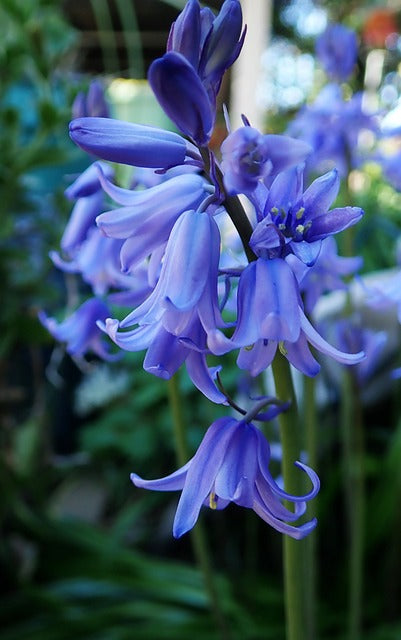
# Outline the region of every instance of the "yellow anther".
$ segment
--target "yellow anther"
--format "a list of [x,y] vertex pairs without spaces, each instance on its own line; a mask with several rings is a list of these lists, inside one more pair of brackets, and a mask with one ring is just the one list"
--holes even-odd
[[278,226],[278,229],[282,231],[284,231],[286,229],[286,225],[284,223],[280,223]]
[[254,344],[249,345],[244,347],[246,351],[250,351],[254,348]]
[[296,231],[301,234],[305,231],[305,229],[304,225],[300,224],[298,226],[297,224]]
[[297,214],[295,214],[297,219],[303,218],[302,217],[305,211],[305,209],[306,208],[302,207],[295,213]]
[[211,491],[209,499],[209,504],[210,508],[214,510],[217,509],[217,500],[216,495],[213,491],[212,493]]
[[272,207],[270,211],[272,212],[270,213],[277,214],[279,210],[278,209],[277,207]]

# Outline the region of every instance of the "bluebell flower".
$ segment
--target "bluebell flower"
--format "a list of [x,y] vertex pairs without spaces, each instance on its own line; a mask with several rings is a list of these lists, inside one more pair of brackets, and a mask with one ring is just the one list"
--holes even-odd
[[105,192],[119,204],[124,206],[103,213],[97,217],[96,221],[99,228],[109,237],[124,240],[121,253],[121,265],[124,272],[128,272],[137,264],[157,249],[165,246],[174,225],[183,212],[197,208],[215,190],[200,175],[193,173],[186,173],[172,177],[149,189],[135,191],[124,189],[112,184],[100,169],[100,179]]
[[308,342],[319,351],[344,364],[356,364],[364,358],[363,352],[352,354],[340,351],[325,341],[306,317],[303,310],[297,281],[294,274],[286,261],[280,258],[266,260],[260,258],[246,267],[240,277],[237,296],[238,314],[237,325],[231,340],[234,345],[241,348],[237,361],[239,367],[250,371],[251,375],[256,376],[270,365],[278,348],[293,366],[308,376],[315,376],[321,368],[308,348]]
[[[122,247],[122,241],[109,238],[103,235],[94,225],[88,232],[87,236],[76,251],[70,252],[68,260],[61,257],[59,253],[55,251],[50,252],[50,256],[55,266],[67,273],[81,274],[83,281],[90,285],[95,295],[103,295],[113,288],[131,289],[135,282],[134,276],[129,276],[121,271],[120,255]],[[149,285],[143,287],[145,295],[150,293],[151,289]]]
[[242,12],[239,0],[225,0],[218,15],[214,17],[210,9],[200,9],[198,0],[190,0],[171,29],[167,45],[167,53],[152,63],[149,69],[148,80],[156,97],[164,110],[179,129],[199,146],[206,146],[211,136],[215,121],[216,99],[224,73],[239,55],[245,35],[245,30],[241,36],[242,24]]
[[330,24],[317,40],[316,45],[316,55],[328,75],[332,78],[341,81],[345,81],[352,72],[356,63],[358,51],[357,37],[354,31],[340,24]]
[[114,171],[112,167],[104,163],[92,163],[65,191],[66,197],[70,199],[78,199],[72,211],[68,222],[65,228],[60,242],[62,250],[67,253],[71,253],[79,247],[86,238],[88,232],[95,224],[95,220],[102,210],[104,202],[104,195],[99,176],[99,170],[106,177],[110,179],[114,176]]
[[301,166],[280,173],[274,181],[268,193],[262,218],[255,228],[251,237],[250,245],[255,254],[262,257],[284,257],[291,252],[309,266],[315,262],[319,254],[322,240],[328,236],[339,232],[358,222],[364,213],[359,207],[342,207],[328,210],[338,193],[340,182],[337,170],[333,170],[318,178],[304,191],[303,186],[303,171]]
[[45,312],[39,311],[39,319],[43,325],[51,334],[55,339],[66,344],[66,350],[72,356],[81,357],[88,353],[93,353],[106,360],[114,359],[116,356],[110,353],[109,345],[104,338],[103,334],[97,325],[97,321],[103,321],[110,315],[110,311],[104,302],[98,298],[91,298],[82,304],[74,313],[61,323],[59,323],[53,318],[47,316]]
[[110,118],[100,118],[89,117],[72,120],[70,124],[70,138],[85,151],[104,160],[140,167],[155,168],[168,168],[196,159],[200,162],[200,156],[196,154],[192,145],[188,143],[178,134],[158,128],[121,121]]
[[217,289],[218,267],[220,251],[220,235],[215,219],[206,212],[190,210],[182,214],[175,223],[167,242],[159,279],[153,291],[143,304],[136,308],[120,323],[121,327],[127,327],[136,324],[151,324],[161,320],[166,330],[176,335],[182,335],[192,319],[192,315],[195,309],[206,332],[215,330],[217,326],[223,324],[218,306]]
[[268,134],[264,135],[251,126],[244,126],[229,134],[221,146],[222,158],[222,167],[224,175],[224,184],[228,194],[248,194],[253,192],[260,181],[269,178],[269,182],[277,176],[280,172],[304,161],[307,156],[311,151],[311,147],[302,141],[285,136]]
[[338,339],[338,343],[341,348],[356,350],[356,349],[363,350],[366,356],[363,361],[357,364],[353,369],[353,373],[358,384],[362,387],[374,374],[377,371],[388,337],[385,331],[379,331],[363,326],[362,319],[358,313],[351,316],[351,317],[337,321],[335,325],[335,333]]
[[360,143],[361,132],[370,131],[374,134],[378,134],[379,129],[378,124],[377,113],[369,112],[363,102],[363,96],[361,92],[355,94],[348,100],[344,100],[339,86],[332,83],[324,87],[313,103],[302,108],[290,124],[287,130],[288,135],[296,137],[305,141],[312,147],[313,151],[306,160],[306,167],[308,172],[322,172],[335,167],[341,176],[347,176],[351,167],[359,166],[364,158]]
[[[168,476],[157,480],[144,480],[135,474],[131,475],[132,482],[138,487],[159,491],[182,491],[173,525],[173,534],[177,539],[195,526],[202,504],[213,509],[223,509],[231,502],[243,507],[252,509],[266,522],[278,531],[297,539],[303,538],[313,530],[317,523],[315,518],[297,527],[292,524],[306,512],[306,502],[315,497],[319,489],[319,480],[314,471],[300,462],[294,463],[307,474],[313,485],[311,491],[303,496],[293,496],[284,491],[274,480],[269,470],[270,454],[269,444],[261,432],[251,422],[239,421],[231,417],[222,417],[214,422],[207,431],[195,455],[180,469]],[[282,500],[294,503],[294,512],[290,510],[282,504]]]

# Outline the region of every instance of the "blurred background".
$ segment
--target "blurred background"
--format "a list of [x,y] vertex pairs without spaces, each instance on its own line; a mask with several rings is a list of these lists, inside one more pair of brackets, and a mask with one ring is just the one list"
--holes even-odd
[[[170,533],[178,495],[138,491],[128,480],[131,471],[147,478],[164,476],[176,467],[166,384],[142,371],[142,354],[126,354],[121,361],[105,364],[94,357],[77,363],[52,339],[36,319],[39,309],[65,316],[65,301],[75,300],[84,285],[54,268],[47,254],[57,247],[72,206],[62,193],[74,177],[90,163],[88,157],[71,143],[67,133],[74,97],[95,78],[102,78],[113,117],[164,127],[171,126],[150,92],[145,78],[150,61],[164,53],[169,27],[185,3],[177,0],[0,0],[0,483],[0,579],[1,597],[0,626],[2,640],[63,640],[72,637],[93,640],[219,638],[188,535],[176,542]],[[283,133],[296,112],[318,94],[326,79],[314,56],[314,42],[330,21],[341,21],[356,30],[361,48],[352,90],[364,89],[374,109],[385,109],[398,124],[401,95],[401,3],[351,0],[248,1],[242,3],[250,34],[248,47],[222,87],[221,100],[229,105],[234,123],[245,112],[253,124],[269,132]],[[401,639],[401,435],[399,386],[387,384],[382,370],[370,381],[370,403],[364,406],[368,425],[364,463],[367,477],[364,601],[364,636],[368,640]],[[218,594],[233,638],[253,640],[284,638],[281,537],[250,512],[232,506],[223,512],[202,514],[217,579]],[[321,435],[318,467],[326,469],[317,507],[320,523],[316,535],[318,554],[318,625],[321,639],[345,638],[347,561],[347,532],[340,460],[338,393],[332,387],[319,412]],[[367,213],[354,242],[368,272],[393,268],[401,219],[401,196],[374,165],[353,174],[354,199]],[[180,384],[188,401],[184,408],[190,447],[194,451],[205,430],[221,411],[202,398],[182,373]],[[226,377],[233,392],[245,384],[227,358]],[[213,134],[216,149],[226,134],[222,119]],[[385,370],[399,361],[399,334]],[[208,5],[216,11],[223,3],[209,0]],[[395,136],[392,143],[396,152],[401,141]]]

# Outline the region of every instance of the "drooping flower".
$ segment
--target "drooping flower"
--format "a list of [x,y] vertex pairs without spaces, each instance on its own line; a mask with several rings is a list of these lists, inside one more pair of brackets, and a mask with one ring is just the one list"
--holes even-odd
[[319,351],[344,364],[355,364],[364,358],[363,352],[352,354],[340,351],[326,342],[314,328],[303,312],[298,285],[294,274],[286,261],[280,258],[265,260],[260,258],[246,267],[240,277],[237,296],[238,312],[237,325],[231,340],[234,345],[241,348],[237,361],[239,367],[250,371],[251,375],[256,376],[271,364],[278,348],[291,364],[308,376],[315,376],[321,368],[308,348],[308,342]]
[[177,175],[153,187],[143,190],[134,191],[120,188],[112,184],[106,177],[100,168],[99,176],[104,190],[119,204],[124,206],[103,213],[97,217],[96,222],[101,231],[111,238],[124,240],[121,255],[121,265],[124,272],[128,272],[138,263],[160,247],[165,246],[174,225],[183,212],[197,208],[215,189],[196,173],[185,173],[181,175]]
[[316,45],[316,53],[319,60],[327,74],[332,78],[341,81],[345,81],[353,70],[357,59],[358,45],[356,35],[354,31],[341,24],[330,24],[317,40]]
[[[253,509],[262,519],[278,531],[297,539],[303,538],[313,530],[317,522],[315,518],[297,527],[293,524],[306,510],[306,503],[319,492],[319,480],[314,471],[300,462],[295,462],[296,466],[306,472],[313,485],[311,491],[303,496],[293,496],[284,491],[274,480],[269,470],[270,454],[270,447],[263,435],[251,422],[239,421],[231,417],[222,417],[215,421],[208,429],[195,455],[180,469],[165,478],[154,480],[144,480],[135,474],[131,475],[132,482],[138,487],[159,491],[182,491],[178,505],[173,526],[173,535],[178,538],[195,526],[202,504],[213,509],[224,509],[230,501],[244,507]],[[282,499],[294,503],[294,512],[290,510],[281,503]]]
[[74,313],[61,323],[59,323],[53,318],[49,317],[42,311],[39,312],[39,319],[44,327],[48,330],[55,339],[66,344],[66,350],[71,356],[81,357],[91,352],[106,360],[114,359],[116,356],[110,353],[109,346],[104,338],[103,334],[97,325],[97,321],[103,321],[110,315],[110,311],[103,301],[95,297],[88,300],[81,305]]
[[161,320],[166,330],[176,335],[185,335],[185,330],[192,320],[192,313],[196,311],[206,332],[216,329],[216,325],[222,322],[218,306],[217,289],[218,267],[220,251],[220,234],[214,218],[207,212],[190,210],[183,213],[175,223],[169,236],[164,255],[160,276],[154,289],[150,295],[140,306],[135,309],[120,323],[121,328],[137,324],[148,325]]

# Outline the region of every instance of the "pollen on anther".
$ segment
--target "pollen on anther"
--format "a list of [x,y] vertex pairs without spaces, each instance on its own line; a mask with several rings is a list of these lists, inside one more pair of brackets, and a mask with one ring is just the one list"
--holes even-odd
[[217,501],[216,494],[213,492],[211,492],[209,498],[209,504],[210,508],[214,510],[217,509]]

